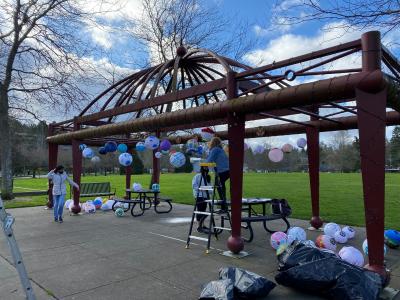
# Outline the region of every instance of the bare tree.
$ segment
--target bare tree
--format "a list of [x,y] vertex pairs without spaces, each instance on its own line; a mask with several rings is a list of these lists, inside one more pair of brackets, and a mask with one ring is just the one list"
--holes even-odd
[[400,29],[400,1],[396,0],[372,0],[368,1],[358,0],[327,1],[307,0],[289,0],[283,1],[281,0],[276,2],[275,9],[276,13],[273,18],[275,24],[282,25],[292,25],[317,20],[332,22],[339,26],[345,27],[346,30],[352,27],[363,29],[379,28],[385,33]]
[[12,174],[10,138],[11,134],[9,123],[9,118],[28,115],[38,119],[46,111],[52,113],[53,118],[57,118],[56,114],[60,112],[67,112],[78,107],[91,96],[85,89],[94,77],[86,62],[81,59],[91,50],[80,32],[85,24],[92,21],[91,17],[96,13],[88,14],[81,9],[79,0],[0,0],[0,125],[1,161],[2,179],[1,190],[3,198],[7,199],[12,197]]
[[208,2],[199,0],[143,0],[143,9],[141,18],[136,20],[131,33],[135,39],[143,43],[145,51],[150,51],[150,63],[163,62],[173,57],[177,48],[182,44],[189,49],[194,47],[210,49],[220,54],[229,55],[237,59],[250,49],[251,44],[247,38],[248,24],[239,20],[234,16],[227,16],[221,13],[217,7]]

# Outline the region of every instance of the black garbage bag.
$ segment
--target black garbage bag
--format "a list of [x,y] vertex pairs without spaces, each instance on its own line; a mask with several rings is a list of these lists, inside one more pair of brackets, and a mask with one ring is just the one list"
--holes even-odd
[[220,268],[219,274],[221,279],[229,279],[233,282],[235,299],[255,299],[259,297],[263,297],[267,296],[270,292],[276,285],[276,284],[257,274],[243,269],[232,267]]
[[355,299],[360,300],[374,300],[379,299],[379,294],[383,286],[382,279],[378,274],[350,264],[340,259],[334,254],[322,251],[316,248],[306,246],[300,243],[295,243],[287,248],[278,258],[280,265],[280,273],[276,275],[275,279],[277,283],[298,289],[302,291],[319,295],[330,299],[351,300]]
[[212,281],[205,285],[202,291],[201,292],[199,300],[235,300],[234,295],[234,291],[233,282],[229,279],[224,279],[226,280],[222,280]]

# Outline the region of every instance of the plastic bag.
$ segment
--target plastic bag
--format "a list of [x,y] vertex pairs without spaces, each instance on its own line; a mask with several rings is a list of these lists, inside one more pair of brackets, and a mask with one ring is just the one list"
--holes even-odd
[[234,291],[235,299],[254,299],[258,297],[263,297],[267,296],[272,289],[276,286],[276,284],[257,274],[243,269],[232,267],[228,267],[226,268],[220,268],[219,274],[221,279],[228,279],[232,280],[234,287]]
[[318,249],[306,246],[301,243],[294,243],[285,250],[278,258],[280,265],[280,273],[276,275],[275,279],[277,283],[295,288],[306,292],[320,295],[332,299],[349,300],[353,299],[374,300],[379,298],[379,294],[383,285],[382,279],[378,274],[350,264],[340,259],[334,254],[322,251]]
[[224,279],[226,280],[222,280],[212,281],[205,285],[205,286],[201,292],[199,300],[234,300],[234,291],[233,282],[229,279]]

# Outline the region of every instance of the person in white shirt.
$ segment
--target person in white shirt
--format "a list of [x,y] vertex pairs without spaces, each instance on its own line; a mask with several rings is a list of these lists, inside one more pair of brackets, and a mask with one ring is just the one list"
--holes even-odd
[[69,178],[62,165],[60,165],[53,169],[47,174],[47,178],[51,180],[53,184],[53,190],[52,188],[53,197],[53,201],[54,221],[62,223],[63,221],[62,215],[63,213],[64,201],[66,193],[66,186],[65,181],[68,181],[70,185],[74,187],[79,191],[79,186]]
[[[211,198],[210,197],[212,192],[210,191],[200,191],[198,190],[200,186],[203,186],[210,185],[211,179],[209,174],[208,173],[208,168],[204,168],[205,172],[205,178],[202,179],[202,175],[200,172],[195,175],[192,180],[192,183],[193,195],[196,201],[197,211],[202,211],[202,212],[206,211],[207,207],[207,203],[204,201]],[[207,228],[203,226],[203,222],[206,216],[197,214],[196,217],[197,223],[198,221],[198,226],[197,231],[199,232],[203,232]]]

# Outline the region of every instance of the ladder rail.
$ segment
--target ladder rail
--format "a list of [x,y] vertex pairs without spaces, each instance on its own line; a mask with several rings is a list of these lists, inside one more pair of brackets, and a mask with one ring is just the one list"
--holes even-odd
[[6,237],[13,259],[15,268],[17,269],[20,278],[21,284],[24,289],[24,291],[28,300],[36,300],[36,298],[29,278],[16,240],[13,231],[12,226],[15,220],[10,214],[6,213],[3,201],[0,196],[0,219],[4,233]]

